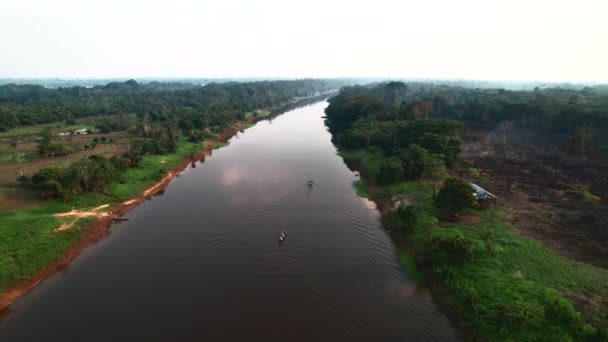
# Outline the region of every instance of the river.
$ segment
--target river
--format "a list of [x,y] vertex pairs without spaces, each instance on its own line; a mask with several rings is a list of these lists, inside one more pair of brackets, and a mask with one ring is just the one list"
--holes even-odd
[[[231,139],[229,146],[215,151],[202,162],[188,168],[170,183],[163,194],[146,201],[126,214],[129,221],[113,225],[110,236],[85,250],[65,271],[56,274],[15,303],[0,325],[0,341],[155,341],[230,340],[333,341],[350,340],[399,341],[454,340],[458,337],[446,317],[439,312],[426,289],[415,284],[400,268],[395,257],[395,247],[381,226],[379,213],[370,202],[357,196],[352,184],[356,177],[339,157],[323,122],[325,101],[288,111],[272,120],[263,121]],[[281,244],[277,241],[280,230],[285,229],[288,238]],[[311,187],[306,183],[310,179],[315,181]]]

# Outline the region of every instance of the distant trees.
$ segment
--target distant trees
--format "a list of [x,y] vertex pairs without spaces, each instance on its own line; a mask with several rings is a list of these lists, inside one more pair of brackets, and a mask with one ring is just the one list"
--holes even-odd
[[473,190],[469,182],[463,179],[455,177],[450,177],[445,180],[441,189],[435,198],[434,202],[435,206],[449,213],[453,213],[460,212],[466,209],[473,208],[475,201],[473,194]]
[[[296,97],[305,97],[339,88],[345,82],[334,80],[323,80],[303,79],[305,80],[213,83],[201,87],[190,84],[152,82],[148,84],[142,84],[132,80],[124,82],[113,82],[106,85],[89,88],[79,87],[69,87],[53,89],[40,86],[8,84],[0,87],[0,132],[16,127],[63,121],[74,123],[80,118],[90,116],[116,116],[134,114],[141,118],[148,118],[152,121],[162,121],[166,119],[184,118],[185,126],[190,121],[195,128],[203,129],[202,125],[216,125],[225,123],[228,119],[234,121],[243,113],[266,107],[282,104]],[[124,129],[124,121],[119,119],[106,119],[96,127],[104,133]]]

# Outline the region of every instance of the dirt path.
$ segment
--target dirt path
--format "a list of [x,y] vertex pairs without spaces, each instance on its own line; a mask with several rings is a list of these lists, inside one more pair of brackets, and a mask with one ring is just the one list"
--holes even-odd
[[62,223],[59,227],[54,230],[59,231],[65,230],[71,228],[77,219],[87,217],[99,217],[97,218],[109,216],[112,212],[104,211],[99,211],[110,206],[110,204],[104,204],[97,207],[87,211],[75,209],[69,212],[59,213],[52,215],[58,217],[69,217],[73,220],[67,223]]

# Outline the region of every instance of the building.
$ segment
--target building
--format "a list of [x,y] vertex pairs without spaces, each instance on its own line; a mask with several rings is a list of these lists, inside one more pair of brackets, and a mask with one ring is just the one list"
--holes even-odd
[[473,183],[470,183],[471,186],[473,190],[473,195],[477,201],[481,204],[485,204],[486,203],[496,205],[496,204],[498,197],[477,185]]

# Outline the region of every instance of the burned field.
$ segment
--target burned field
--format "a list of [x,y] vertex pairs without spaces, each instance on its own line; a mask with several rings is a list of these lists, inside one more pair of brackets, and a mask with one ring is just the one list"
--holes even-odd
[[462,160],[458,172],[461,176],[473,181],[499,196],[499,203],[507,206],[511,212],[513,226],[523,235],[537,239],[560,254],[572,259],[608,268],[608,204],[605,200],[608,196],[608,161],[598,153],[590,157],[573,156],[564,152],[568,140],[554,135],[549,136],[511,123],[503,123],[489,130],[467,124],[463,136],[464,142]]

